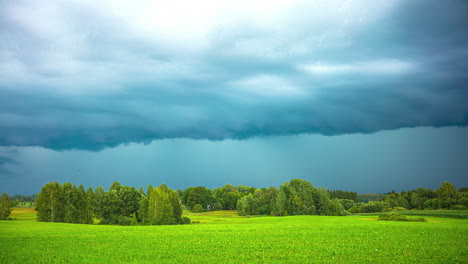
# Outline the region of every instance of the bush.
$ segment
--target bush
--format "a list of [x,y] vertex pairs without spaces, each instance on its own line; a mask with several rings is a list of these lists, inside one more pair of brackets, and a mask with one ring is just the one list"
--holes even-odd
[[428,210],[435,209],[439,209],[440,207],[440,200],[437,198],[433,198],[435,199],[432,199],[425,201],[423,207],[424,205],[424,209],[430,209]]
[[130,225],[134,226],[139,224],[135,211],[131,216],[131,220]]
[[349,215],[351,214],[347,211],[345,209],[339,199],[333,199],[330,206],[330,215],[339,216],[344,216]]
[[467,209],[468,207],[468,199],[467,197],[463,197],[458,200],[458,204],[466,207]]
[[468,208],[466,206],[462,205],[453,205],[449,208],[452,210],[467,210]]
[[356,213],[361,213],[361,207],[359,206],[354,206],[352,207],[347,211],[353,214]]
[[190,224],[191,223],[191,219],[187,217],[184,216],[183,219],[183,224]]
[[121,216],[118,216],[117,220],[119,225],[128,226],[132,224],[132,218],[130,217],[128,217],[120,215]]
[[382,212],[384,208],[384,204],[383,202],[379,202],[375,201],[376,202],[370,202],[361,206],[361,212],[364,213],[369,213]]
[[349,211],[345,210],[343,211],[342,211],[340,216],[347,216],[352,215]]
[[349,199],[341,199],[339,200],[340,202],[343,206],[345,210],[348,210],[356,205],[354,201]]
[[202,212],[204,211],[202,205],[200,204],[196,204],[193,208],[193,209],[192,211],[196,213]]
[[384,213],[380,215],[379,216],[378,220],[389,221],[402,221],[421,222],[426,222],[428,221],[424,218],[409,218],[404,215],[399,214],[394,212],[389,212],[391,213]]

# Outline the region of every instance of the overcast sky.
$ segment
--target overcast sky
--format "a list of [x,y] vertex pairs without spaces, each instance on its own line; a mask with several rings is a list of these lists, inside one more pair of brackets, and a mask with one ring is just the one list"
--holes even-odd
[[468,185],[468,6],[464,0],[312,1],[287,0],[253,1],[123,1],[119,0],[99,1],[10,1],[0,0],[0,191],[29,194],[38,192],[43,184],[53,181],[108,187],[114,179],[131,186],[166,183],[172,188],[185,188],[191,185],[217,187],[230,183],[260,187],[281,184],[293,178],[307,179],[319,187],[346,189],[361,192],[383,192],[423,186],[436,189],[442,181],[451,181],[460,187]]

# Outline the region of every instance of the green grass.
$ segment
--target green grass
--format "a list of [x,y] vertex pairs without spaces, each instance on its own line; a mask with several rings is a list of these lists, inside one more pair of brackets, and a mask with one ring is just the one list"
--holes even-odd
[[35,210],[35,208],[14,208],[11,214],[10,213],[10,218],[16,220],[30,220],[34,221],[36,218],[37,213]]
[[231,211],[191,214],[189,218],[200,223],[180,226],[114,226],[32,222],[30,215],[24,218],[17,213],[16,218],[25,220],[0,221],[0,263],[334,263],[338,262],[347,263],[468,263],[468,220],[427,217],[428,222],[408,222],[376,221],[377,215],[337,217],[327,216],[255,217],[246,218],[237,216]]
[[387,221],[398,221],[417,222],[426,222],[428,221],[424,218],[421,218],[409,217],[405,215],[402,215],[398,213],[394,212],[389,212],[385,213],[381,213],[378,218],[378,220]]
[[468,210],[407,210],[403,211],[398,211],[399,214],[411,216],[423,216],[440,217],[451,218],[464,219],[468,219]]

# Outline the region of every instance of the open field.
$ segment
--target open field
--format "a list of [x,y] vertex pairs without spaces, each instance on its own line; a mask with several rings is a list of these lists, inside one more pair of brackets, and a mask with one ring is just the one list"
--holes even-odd
[[399,215],[400,214],[411,216],[422,216],[427,217],[425,216],[438,217],[454,218],[463,219],[468,219],[468,210],[442,210],[438,209],[440,210],[412,210],[398,211]]
[[273,263],[332,263],[337,262],[356,263],[468,263],[468,220],[432,217],[425,217],[430,222],[402,222],[376,221],[377,215],[366,215],[342,217],[324,216],[256,217],[245,218],[237,216],[233,211],[193,214],[188,215],[196,224],[177,226],[109,226],[34,222],[34,212],[27,208],[14,209],[12,217],[19,220],[0,221],[0,263]]

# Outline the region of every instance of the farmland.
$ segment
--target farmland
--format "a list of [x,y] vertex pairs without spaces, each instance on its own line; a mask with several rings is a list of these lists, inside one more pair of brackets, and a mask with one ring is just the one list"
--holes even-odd
[[0,263],[218,263],[222,262],[235,263],[269,263],[273,262],[308,263],[314,262],[407,263],[468,263],[468,221],[463,219],[427,217],[428,222],[404,222],[376,221],[378,215],[362,215],[342,217],[330,216],[249,217],[238,217],[234,211],[221,211],[188,215],[196,223],[189,225],[157,226],[114,226],[35,222],[34,217],[35,213],[31,208],[14,209],[12,217],[18,220],[0,221]]

